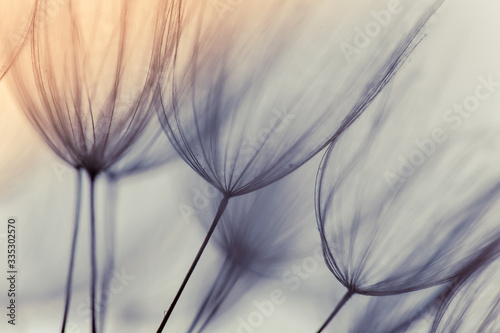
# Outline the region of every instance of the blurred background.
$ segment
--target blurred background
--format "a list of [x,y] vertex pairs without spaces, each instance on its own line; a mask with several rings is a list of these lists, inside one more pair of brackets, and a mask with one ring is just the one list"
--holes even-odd
[[[0,240],[2,277],[6,270],[7,218],[16,217],[18,282],[16,327],[6,324],[5,309],[7,284],[4,277],[0,281],[2,311],[0,332],[60,332],[64,301],[64,289],[68,267],[74,216],[77,173],[51,151],[29,123],[13,96],[8,79],[0,80]],[[190,265],[207,230],[205,219],[214,215],[213,202],[218,200],[214,189],[177,156],[156,168],[118,179],[116,186],[116,259],[109,290],[107,294],[109,307],[104,332],[155,332],[178,287]],[[446,111],[473,93],[481,77],[500,83],[499,4],[497,0],[457,0],[445,2],[428,23],[427,36],[410,58],[402,73],[422,66],[429,73],[447,78],[445,86],[441,80],[428,81],[427,88],[439,95],[432,107],[420,110],[426,120],[415,123],[424,131],[440,125],[451,137],[463,132],[496,130],[500,121],[500,84],[470,117],[462,118],[453,128],[443,117]],[[256,276],[251,283],[243,283],[236,299],[213,319],[204,331],[217,333],[316,332],[345,291],[327,268],[322,258],[314,208],[314,180],[321,157],[320,153],[286,179],[294,185],[300,200],[308,202],[297,215],[312,229],[296,241],[298,247],[305,245],[305,250],[281,263],[269,276]],[[89,185],[84,182],[80,232],[77,248],[71,309],[66,332],[77,333],[90,331],[89,275]],[[182,332],[186,331],[219,272],[224,254],[215,242],[210,242],[167,327],[166,332]],[[355,325],[369,305],[371,297],[355,296],[332,323],[326,332],[353,332]],[[98,253],[104,254],[105,228],[98,222],[106,219],[109,191],[109,180],[102,176],[97,183],[97,217]],[[207,16],[234,15],[245,8],[244,1],[217,0],[207,3]],[[432,319],[424,316],[409,328],[408,332],[428,332]],[[344,2],[331,1],[330,9],[340,16],[339,10],[350,10]],[[258,304],[267,304],[277,292],[280,296],[266,315]],[[418,303],[432,292],[427,290],[407,301]],[[491,283],[491,291],[498,293],[500,284]],[[10,13],[0,12],[0,18],[7,17]],[[61,6],[68,5],[64,2],[56,2]],[[307,3],[315,7],[315,0]],[[316,66],[304,59],[308,66]],[[311,180],[303,185],[302,179]]]

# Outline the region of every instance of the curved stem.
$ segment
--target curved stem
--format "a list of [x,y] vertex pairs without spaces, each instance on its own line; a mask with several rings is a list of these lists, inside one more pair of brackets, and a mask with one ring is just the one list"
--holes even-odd
[[221,217],[227,206],[229,200],[229,196],[225,195],[219,205],[219,207],[215,217],[209,230],[194,260],[185,278],[169,308],[160,325],[156,333],[161,333],[163,330],[181,295],[187,283],[203,253]]
[[67,278],[66,284],[65,297],[65,303],[63,319],[62,325],[61,332],[64,333],[69,312],[70,305],[71,301],[72,285],[72,281],[74,266],[76,248],[79,226],[79,221],[81,205],[82,187],[82,169],[77,169],[77,183],[76,196],[75,215],[73,235],[71,248],[70,255],[70,260]]
[[91,277],[90,296],[91,300],[92,328],[92,333],[96,333],[96,309],[95,309],[97,273],[96,243],[95,218],[95,182],[96,178],[95,175],[90,175],[90,213],[91,217],[90,222],[90,231],[91,271]]
[[116,189],[117,179],[110,176],[108,179],[108,189],[106,210],[105,231],[105,236],[106,240],[105,244],[106,248],[106,255],[104,267],[104,271],[102,276],[100,306],[99,329],[102,333],[104,330],[105,320],[108,302],[105,293],[109,289],[115,264],[115,239],[116,209],[117,191]]
[[339,302],[333,311],[325,322],[318,331],[317,333],[321,333],[328,325],[331,321],[352,296],[354,293],[353,291],[349,290]]

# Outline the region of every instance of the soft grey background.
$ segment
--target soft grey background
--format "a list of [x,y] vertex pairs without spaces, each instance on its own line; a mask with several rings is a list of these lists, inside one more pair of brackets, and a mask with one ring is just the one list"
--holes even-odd
[[[0,328],[1,332],[55,332],[60,329],[64,300],[64,286],[69,258],[70,238],[72,230],[76,174],[54,155],[38,138],[24,118],[16,115],[17,110],[4,81],[0,85],[0,113],[11,113],[8,124],[0,119],[1,134],[0,145],[11,146],[0,158],[0,234],[1,250],[0,271],[5,272],[6,221],[11,215],[17,218],[18,277],[17,324],[14,329],[7,324],[2,309]],[[116,270],[131,276],[126,285],[110,298],[107,332],[154,332],[158,326],[203,238],[205,230],[193,217],[186,221],[179,208],[184,204],[192,205],[193,189],[204,191],[207,185],[191,170],[180,159],[152,171],[122,180],[118,185],[117,252]],[[440,104],[429,112],[429,124],[439,124],[443,111],[473,92],[478,76],[491,76],[500,82],[500,46],[498,42],[500,2],[494,0],[466,1],[468,0],[447,1],[430,24],[429,35],[412,58],[412,62],[423,61],[441,63],[447,59],[456,63],[450,77],[451,84],[443,90]],[[274,289],[283,289],[286,299],[254,332],[314,332],[325,319],[344,291],[320,260],[317,269],[294,290],[279,278],[262,281],[241,298],[239,302],[210,325],[206,332],[237,333],[238,317],[247,318],[256,309],[251,302],[266,300]],[[85,189],[72,304],[68,332],[89,332],[87,307],[89,274],[88,237],[88,185]],[[167,332],[182,332],[193,317],[206,287],[217,272],[219,255],[217,247],[209,246],[169,323]],[[500,88],[457,130],[496,128],[500,119]],[[330,326],[327,332],[347,332],[368,301],[365,297],[355,296]],[[105,179],[100,179],[98,187],[97,199],[98,219],[102,218],[106,192]],[[297,191],[309,191],[311,199],[311,228],[316,228],[312,203],[313,186]],[[0,302],[4,310],[6,283],[3,277],[0,284]],[[316,158],[303,167],[314,174],[320,159]],[[427,322],[423,319],[411,332],[426,332]],[[185,183],[194,184],[192,188],[186,188]]]

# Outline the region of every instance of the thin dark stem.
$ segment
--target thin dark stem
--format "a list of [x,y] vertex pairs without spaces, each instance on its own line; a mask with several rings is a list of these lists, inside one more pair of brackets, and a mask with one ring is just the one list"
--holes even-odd
[[203,253],[221,217],[227,206],[229,200],[229,196],[225,195],[219,205],[218,210],[211,226],[196,256],[184,280],[168,310],[161,323],[156,333],[161,333],[163,330],[180,297],[187,283]]
[[113,274],[115,263],[115,244],[116,204],[117,194],[116,187],[117,179],[110,177],[108,180],[108,193],[107,198],[105,227],[106,251],[106,256],[101,285],[101,290],[99,326],[99,329],[102,333],[104,330],[105,320],[108,302],[105,296],[106,291],[108,291]]
[[61,332],[64,333],[68,316],[71,301],[72,285],[72,281],[74,266],[76,248],[79,226],[79,221],[81,205],[82,187],[82,169],[77,169],[77,183],[76,196],[75,215],[73,235],[71,248],[70,255],[70,260],[67,278],[65,296],[65,303],[63,319]]
[[328,325],[331,321],[341,309],[347,302],[352,296],[354,293],[353,291],[349,290],[339,302],[333,311],[325,322],[322,326],[318,331],[317,333],[321,333]]
[[91,280],[90,293],[91,303],[92,325],[92,333],[96,333],[96,309],[95,309],[97,273],[96,243],[95,218],[95,183],[96,177],[92,175],[90,177],[90,213],[91,217],[90,224],[90,229],[91,263]]

